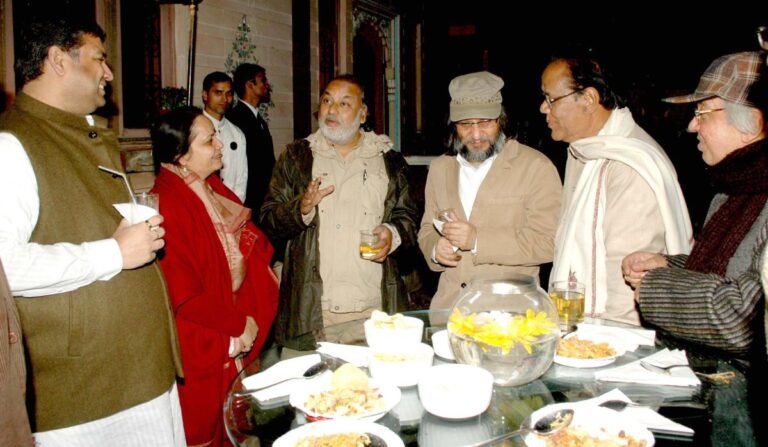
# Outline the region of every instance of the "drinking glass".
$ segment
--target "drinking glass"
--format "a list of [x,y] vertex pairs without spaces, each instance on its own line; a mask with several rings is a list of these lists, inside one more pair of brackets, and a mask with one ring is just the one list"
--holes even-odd
[[133,194],[134,200],[130,203],[124,205],[120,205],[123,209],[120,213],[132,224],[136,224],[159,214],[160,212],[160,195],[155,192],[138,192]]
[[138,193],[134,193],[135,203],[139,205],[143,205],[152,208],[159,213],[159,194],[154,192],[140,192]]
[[[452,222],[453,220],[451,217],[452,214],[455,215],[455,210],[452,208],[447,208],[436,211],[435,218],[439,223],[435,223],[435,226],[442,236],[443,230],[443,224],[448,222]],[[461,255],[456,253],[455,258],[457,261],[461,259]],[[453,245],[453,252],[457,253],[459,248]]]
[[585,287],[583,283],[572,281],[555,281],[550,285],[549,294],[557,309],[561,330],[572,331],[576,325],[584,320],[585,296]]
[[445,208],[447,209],[442,209],[437,211],[436,214],[436,218],[437,220],[445,223],[446,222],[451,222],[452,220],[450,216],[451,214],[455,214],[455,212],[453,208]]
[[375,256],[381,251],[381,247],[373,247],[379,242],[379,238],[378,234],[374,233],[370,230],[360,230],[360,242],[359,249],[361,258],[369,260]]

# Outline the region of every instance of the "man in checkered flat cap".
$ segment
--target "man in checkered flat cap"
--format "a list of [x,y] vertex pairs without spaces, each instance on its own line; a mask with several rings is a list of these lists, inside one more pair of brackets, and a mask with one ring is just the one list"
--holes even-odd
[[688,127],[688,131],[697,133],[698,147],[706,164],[710,166],[708,173],[717,193],[713,200],[703,229],[689,255],[681,254],[672,256],[649,252],[632,253],[624,259],[622,267],[627,278],[635,288],[641,314],[644,320],[685,339],[747,357],[752,349],[765,356],[764,330],[760,327],[764,295],[760,282],[760,254],[768,238],[768,141],[766,137],[766,108],[768,101],[765,56],[755,52],[742,52],[721,57],[715,60],[704,73],[693,94],[665,99],[672,103],[695,103],[696,108]]
[[[478,72],[456,77],[448,84],[451,97],[447,144],[450,153],[435,160],[430,166],[425,193],[425,210],[418,237],[420,247],[431,269],[442,273],[430,308],[450,308],[462,288],[473,279],[508,277],[512,273],[531,275],[538,280],[539,265],[551,261],[562,192],[561,182],[555,167],[546,156],[506,135],[507,117],[502,106],[503,79],[488,72]],[[447,222],[432,223],[440,210],[451,210],[445,212]]]
[[634,122],[630,110],[624,106],[624,100],[611,89],[605,72],[597,62],[585,57],[558,58],[547,66],[541,77],[542,100],[539,111],[544,114],[553,139],[569,143],[565,176],[562,214],[556,238],[551,282],[576,280],[585,284],[585,315],[621,321],[638,325],[640,321],[631,289],[622,276],[621,261],[627,254],[640,250],[668,253],[688,252],[692,238],[692,232],[686,204],[672,163],[657,142]]

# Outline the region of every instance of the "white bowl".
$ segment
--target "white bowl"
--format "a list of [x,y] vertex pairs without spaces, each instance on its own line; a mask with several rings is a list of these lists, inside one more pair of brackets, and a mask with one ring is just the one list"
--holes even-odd
[[449,339],[449,335],[447,330],[442,330],[433,334],[431,338],[432,344],[434,350],[436,355],[444,359],[454,361],[455,359],[450,343]]
[[447,419],[464,419],[476,416],[484,412],[488,407],[492,398],[493,382],[493,375],[483,368],[462,364],[445,364],[432,367],[422,375],[418,383],[418,390],[421,403],[428,412],[436,416]]
[[372,348],[382,348],[382,349],[402,347],[406,345],[414,345],[422,342],[423,328],[424,324],[422,320],[414,317],[404,316],[402,322],[402,327],[397,327],[387,324],[383,324],[371,319],[366,320],[364,323],[365,336],[367,344]]
[[434,355],[433,348],[424,343],[420,343],[393,348],[371,348],[368,360],[370,375],[379,380],[395,384],[400,387],[415,386],[422,374],[432,366]]

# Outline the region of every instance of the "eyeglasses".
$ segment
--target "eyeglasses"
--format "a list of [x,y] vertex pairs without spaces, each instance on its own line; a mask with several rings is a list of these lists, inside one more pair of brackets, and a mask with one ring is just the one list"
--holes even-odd
[[714,108],[716,109],[711,109],[697,110],[699,109],[694,110],[694,118],[701,118],[702,115],[705,115],[710,113],[724,110],[724,108]]
[[584,90],[584,88],[579,88],[567,94],[554,98],[550,98],[548,94],[544,93],[543,92],[544,99],[547,104],[550,108],[552,108],[554,103],[568,97],[580,92]]
[[463,131],[471,130],[475,124],[481,130],[487,130],[491,129],[498,119],[481,119],[483,120],[469,121],[461,121],[455,123],[457,128]]

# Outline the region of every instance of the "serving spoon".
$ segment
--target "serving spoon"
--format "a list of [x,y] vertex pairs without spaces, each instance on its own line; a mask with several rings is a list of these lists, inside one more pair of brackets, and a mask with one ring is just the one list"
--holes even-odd
[[239,390],[233,392],[233,395],[240,397],[249,395],[257,391],[271,387],[290,380],[299,379],[309,379],[319,375],[329,369],[329,367],[327,363],[321,361],[311,366],[300,376],[290,376],[265,386],[255,388]]
[[543,416],[537,420],[533,427],[527,427],[497,436],[493,438],[472,445],[469,447],[480,447],[489,446],[513,437],[529,433],[534,433],[540,436],[548,436],[553,434],[570,425],[573,419],[574,411],[566,408],[553,411]]

